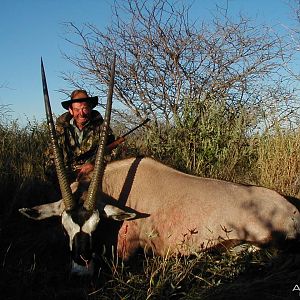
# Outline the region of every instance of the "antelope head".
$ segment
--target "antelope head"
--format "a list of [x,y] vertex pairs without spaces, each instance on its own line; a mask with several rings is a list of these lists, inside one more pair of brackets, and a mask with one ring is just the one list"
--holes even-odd
[[62,197],[62,199],[56,202],[33,207],[34,208],[22,208],[18,210],[26,216],[32,219],[39,220],[54,216],[61,216],[62,224],[69,238],[69,243],[72,259],[72,265],[71,272],[81,275],[91,275],[93,272],[93,263],[92,259],[93,255],[92,234],[96,229],[100,220],[100,216],[114,219],[119,221],[134,218],[136,214],[126,212],[114,206],[110,205],[101,204],[102,180],[105,166],[104,161],[105,148],[110,119],[112,104],[116,56],[114,55],[111,71],[105,116],[99,141],[99,146],[97,151],[94,169],[91,180],[88,183],[86,189],[78,193],[78,187],[81,182],[75,182],[70,185],[67,176],[61,153],[59,149],[48,93],[46,79],[43,63],[41,60],[41,67],[44,97],[45,107],[52,148],[53,148],[54,158],[55,165]]

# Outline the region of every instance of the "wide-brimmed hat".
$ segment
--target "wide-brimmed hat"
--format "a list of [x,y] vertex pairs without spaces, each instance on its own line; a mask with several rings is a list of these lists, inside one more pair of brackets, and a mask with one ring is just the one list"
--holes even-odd
[[69,108],[69,107],[72,103],[81,102],[88,102],[90,104],[91,108],[94,108],[98,103],[98,97],[96,96],[92,97],[89,97],[76,99],[72,99],[61,102],[61,104],[67,111]]

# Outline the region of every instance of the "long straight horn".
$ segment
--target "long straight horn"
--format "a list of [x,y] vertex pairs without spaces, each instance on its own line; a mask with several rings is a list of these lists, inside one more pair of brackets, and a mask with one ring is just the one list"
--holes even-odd
[[65,167],[63,161],[62,155],[59,148],[57,140],[56,132],[53,120],[50,102],[48,92],[47,84],[46,79],[43,62],[41,57],[41,70],[43,89],[44,98],[46,115],[47,119],[48,127],[50,134],[51,145],[53,150],[54,160],[55,165],[58,178],[63,200],[64,201],[65,209],[68,210],[72,209],[75,205],[69,183],[67,179]]
[[112,107],[112,102],[114,82],[115,72],[116,54],[114,54],[113,61],[111,68],[109,87],[105,115],[100,136],[98,150],[96,156],[94,170],[92,179],[88,190],[88,194],[86,199],[84,203],[84,207],[88,210],[94,210],[96,206],[96,196],[100,189],[102,191],[102,179],[104,172],[104,158],[107,139],[109,124],[110,126],[110,119]]

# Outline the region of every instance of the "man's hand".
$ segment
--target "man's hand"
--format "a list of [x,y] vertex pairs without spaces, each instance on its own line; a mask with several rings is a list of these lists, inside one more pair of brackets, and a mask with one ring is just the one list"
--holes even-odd
[[77,176],[77,180],[78,180],[82,177],[86,176],[88,174],[93,171],[94,167],[94,165],[90,163],[85,163],[87,164],[84,164],[80,170],[80,171]]

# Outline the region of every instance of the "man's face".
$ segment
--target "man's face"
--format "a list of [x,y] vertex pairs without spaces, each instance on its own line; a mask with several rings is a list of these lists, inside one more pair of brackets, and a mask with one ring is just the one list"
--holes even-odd
[[76,103],[72,103],[71,107],[69,109],[70,114],[72,115],[76,124],[80,129],[90,120],[91,116],[91,108],[87,102],[74,102]]

